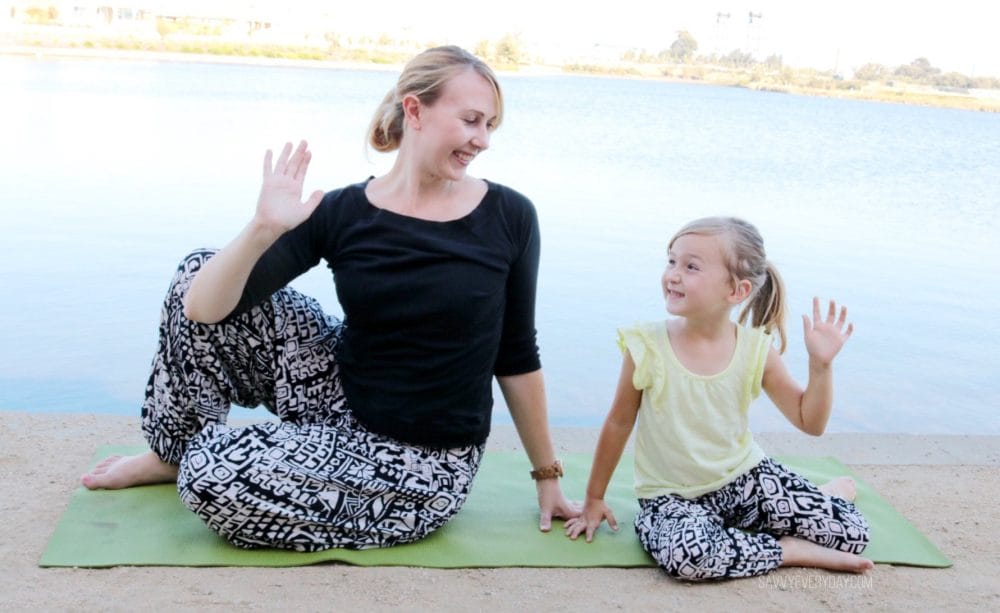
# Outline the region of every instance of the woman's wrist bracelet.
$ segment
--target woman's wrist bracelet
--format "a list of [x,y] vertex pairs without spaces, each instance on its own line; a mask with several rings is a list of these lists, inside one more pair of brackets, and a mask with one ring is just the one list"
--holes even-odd
[[537,481],[540,480],[563,477],[564,473],[561,461],[557,459],[553,464],[530,471],[531,478]]

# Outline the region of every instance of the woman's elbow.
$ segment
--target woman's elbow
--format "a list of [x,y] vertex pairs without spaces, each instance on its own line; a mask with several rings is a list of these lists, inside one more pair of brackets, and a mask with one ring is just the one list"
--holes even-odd
[[183,313],[186,318],[197,323],[208,324],[218,323],[224,317],[216,317],[203,311],[205,309],[199,309],[197,304],[190,300],[189,296],[185,296],[183,303]]
[[191,302],[186,296],[183,301],[183,305],[182,312],[186,318],[193,321],[200,322],[198,310]]

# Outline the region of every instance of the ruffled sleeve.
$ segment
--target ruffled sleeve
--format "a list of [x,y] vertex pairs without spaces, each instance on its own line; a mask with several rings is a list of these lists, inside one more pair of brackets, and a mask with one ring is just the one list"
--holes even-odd
[[748,334],[751,348],[749,354],[749,370],[751,374],[748,381],[749,389],[749,396],[751,400],[758,397],[762,388],[762,379],[767,358],[772,342],[772,335],[761,328],[744,328]]
[[618,346],[623,353],[628,352],[636,366],[633,377],[633,385],[638,391],[650,388],[654,382],[654,373],[658,371],[657,364],[659,356],[655,346],[655,341],[652,337],[652,328],[648,325],[638,325],[618,329]]

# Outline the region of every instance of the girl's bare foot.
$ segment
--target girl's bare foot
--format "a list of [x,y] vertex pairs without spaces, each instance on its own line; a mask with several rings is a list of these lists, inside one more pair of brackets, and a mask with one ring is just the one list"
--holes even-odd
[[89,472],[81,476],[81,483],[89,489],[121,489],[139,485],[173,482],[177,479],[178,467],[164,462],[150,450],[144,453],[132,456],[111,456],[101,461]]
[[855,481],[850,477],[843,476],[834,479],[818,487],[820,490],[828,495],[836,496],[852,502],[855,500],[857,494]]
[[854,554],[827,548],[803,539],[792,537],[783,537],[779,541],[783,551],[783,557],[782,566],[792,566],[813,567],[845,572],[862,573],[873,568],[873,562]]

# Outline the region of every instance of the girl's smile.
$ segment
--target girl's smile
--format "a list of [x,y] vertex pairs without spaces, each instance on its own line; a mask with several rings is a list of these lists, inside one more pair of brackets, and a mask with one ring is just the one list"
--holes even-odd
[[674,315],[689,315],[707,311],[711,312],[729,307],[726,298],[731,290],[731,276],[725,263],[723,245],[717,235],[686,234],[676,239],[668,252],[668,263],[661,280],[662,287],[668,312]]

